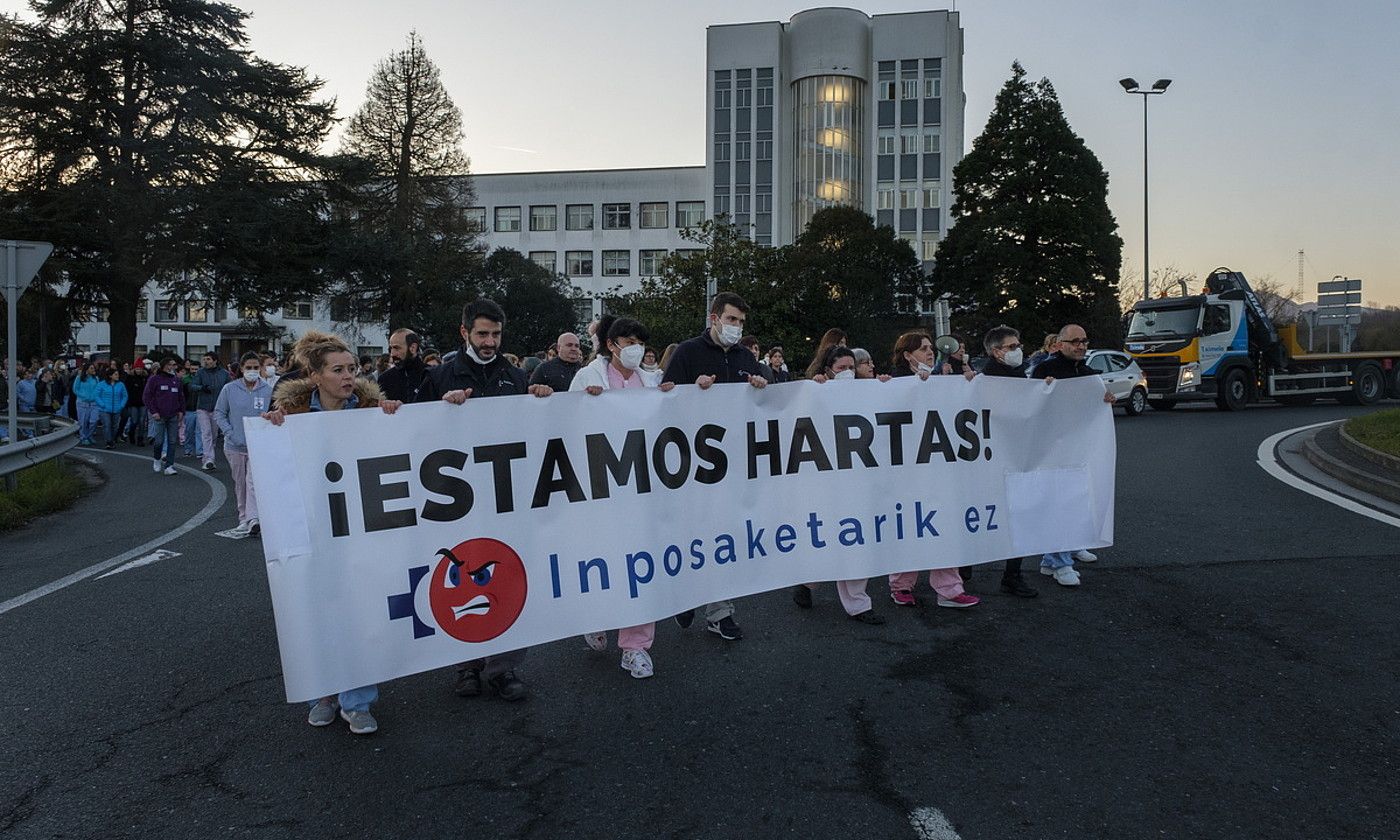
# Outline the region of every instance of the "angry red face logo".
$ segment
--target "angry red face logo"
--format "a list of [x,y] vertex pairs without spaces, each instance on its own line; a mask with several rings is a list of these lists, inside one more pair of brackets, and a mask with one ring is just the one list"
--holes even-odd
[[497,540],[486,538],[475,538],[438,552],[441,560],[433,571],[429,592],[429,601],[434,618],[440,628],[454,638],[467,642],[484,642],[501,635],[514,623],[522,611],[527,597],[527,579],[522,560],[511,547]]

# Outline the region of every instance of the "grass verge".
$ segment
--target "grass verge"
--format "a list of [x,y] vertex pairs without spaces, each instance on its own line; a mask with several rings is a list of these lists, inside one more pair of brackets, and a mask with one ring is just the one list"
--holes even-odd
[[86,488],[86,483],[77,475],[72,467],[62,462],[62,458],[55,458],[17,473],[18,487],[13,493],[0,489],[0,531],[6,531],[19,527],[34,517],[68,508],[82,495]]
[[1392,409],[1378,412],[1349,420],[1345,423],[1346,432],[1360,443],[1387,454],[1400,457],[1400,409]]

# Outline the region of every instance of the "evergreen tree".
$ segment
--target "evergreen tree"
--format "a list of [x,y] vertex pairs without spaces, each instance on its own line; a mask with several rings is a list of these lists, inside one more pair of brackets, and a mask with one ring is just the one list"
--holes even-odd
[[306,185],[326,163],[316,152],[333,122],[333,103],[314,100],[322,84],[299,68],[265,62],[248,51],[244,12],[224,3],[203,0],[157,3],[146,0],[37,0],[30,4],[35,20],[0,16],[0,222],[11,236],[54,241],[56,254],[46,267],[48,278],[62,277],[75,307],[103,306],[109,313],[112,354],[130,359],[136,334],[136,306],[145,284],[154,279],[180,291],[265,306],[303,296],[319,282],[322,192]]
[[417,34],[410,33],[406,49],[394,52],[376,66],[367,88],[366,101],[348,122],[342,151],[366,166],[352,186],[346,231],[350,234],[338,261],[347,291],[365,298],[368,308],[386,315],[391,328],[406,326],[431,332],[444,309],[458,308],[472,293],[470,276],[481,268],[480,229],[463,212],[475,201],[468,175],[469,161],[462,151],[462,114],[443,87],[437,66],[429,59]]
[[[483,262],[478,294],[492,299],[502,306],[508,319],[503,332],[504,348],[522,356],[543,350],[555,341],[561,333],[578,329],[577,316],[571,299],[580,294],[565,277],[540,266],[516,250],[508,248],[496,248]],[[455,342],[439,346],[454,346]]]
[[1073,321],[1084,325],[1095,345],[1113,345],[1121,340],[1117,296],[1122,244],[1106,200],[1108,176],[1097,158],[1071,129],[1049,80],[1031,84],[1018,62],[1000,93],[984,130],[955,170],[955,202],[951,210],[953,225],[939,246],[932,276],[935,291],[952,293],[956,320],[975,334],[1002,322],[1016,327],[1026,336],[1040,336]]

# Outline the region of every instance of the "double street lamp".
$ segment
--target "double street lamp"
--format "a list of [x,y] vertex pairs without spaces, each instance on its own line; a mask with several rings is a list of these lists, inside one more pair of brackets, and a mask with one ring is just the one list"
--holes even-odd
[[1171,79],[1160,79],[1153,83],[1150,89],[1144,90],[1140,89],[1137,81],[1132,78],[1123,78],[1119,82],[1126,93],[1141,95],[1143,99],[1143,123],[1144,151],[1143,155],[1144,191],[1144,254],[1143,273],[1144,299],[1150,299],[1149,235],[1148,199],[1148,96],[1163,94],[1171,83]]

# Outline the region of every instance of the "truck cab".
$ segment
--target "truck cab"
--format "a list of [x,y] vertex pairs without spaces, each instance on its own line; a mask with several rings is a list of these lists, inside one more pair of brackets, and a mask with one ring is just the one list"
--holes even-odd
[[1149,403],[1160,410],[1168,403],[1216,398],[1229,371],[1237,367],[1250,368],[1248,333],[1243,301],[1222,299],[1214,295],[1191,296],[1143,301],[1134,307],[1126,338],[1126,348],[1136,359],[1148,379]]

